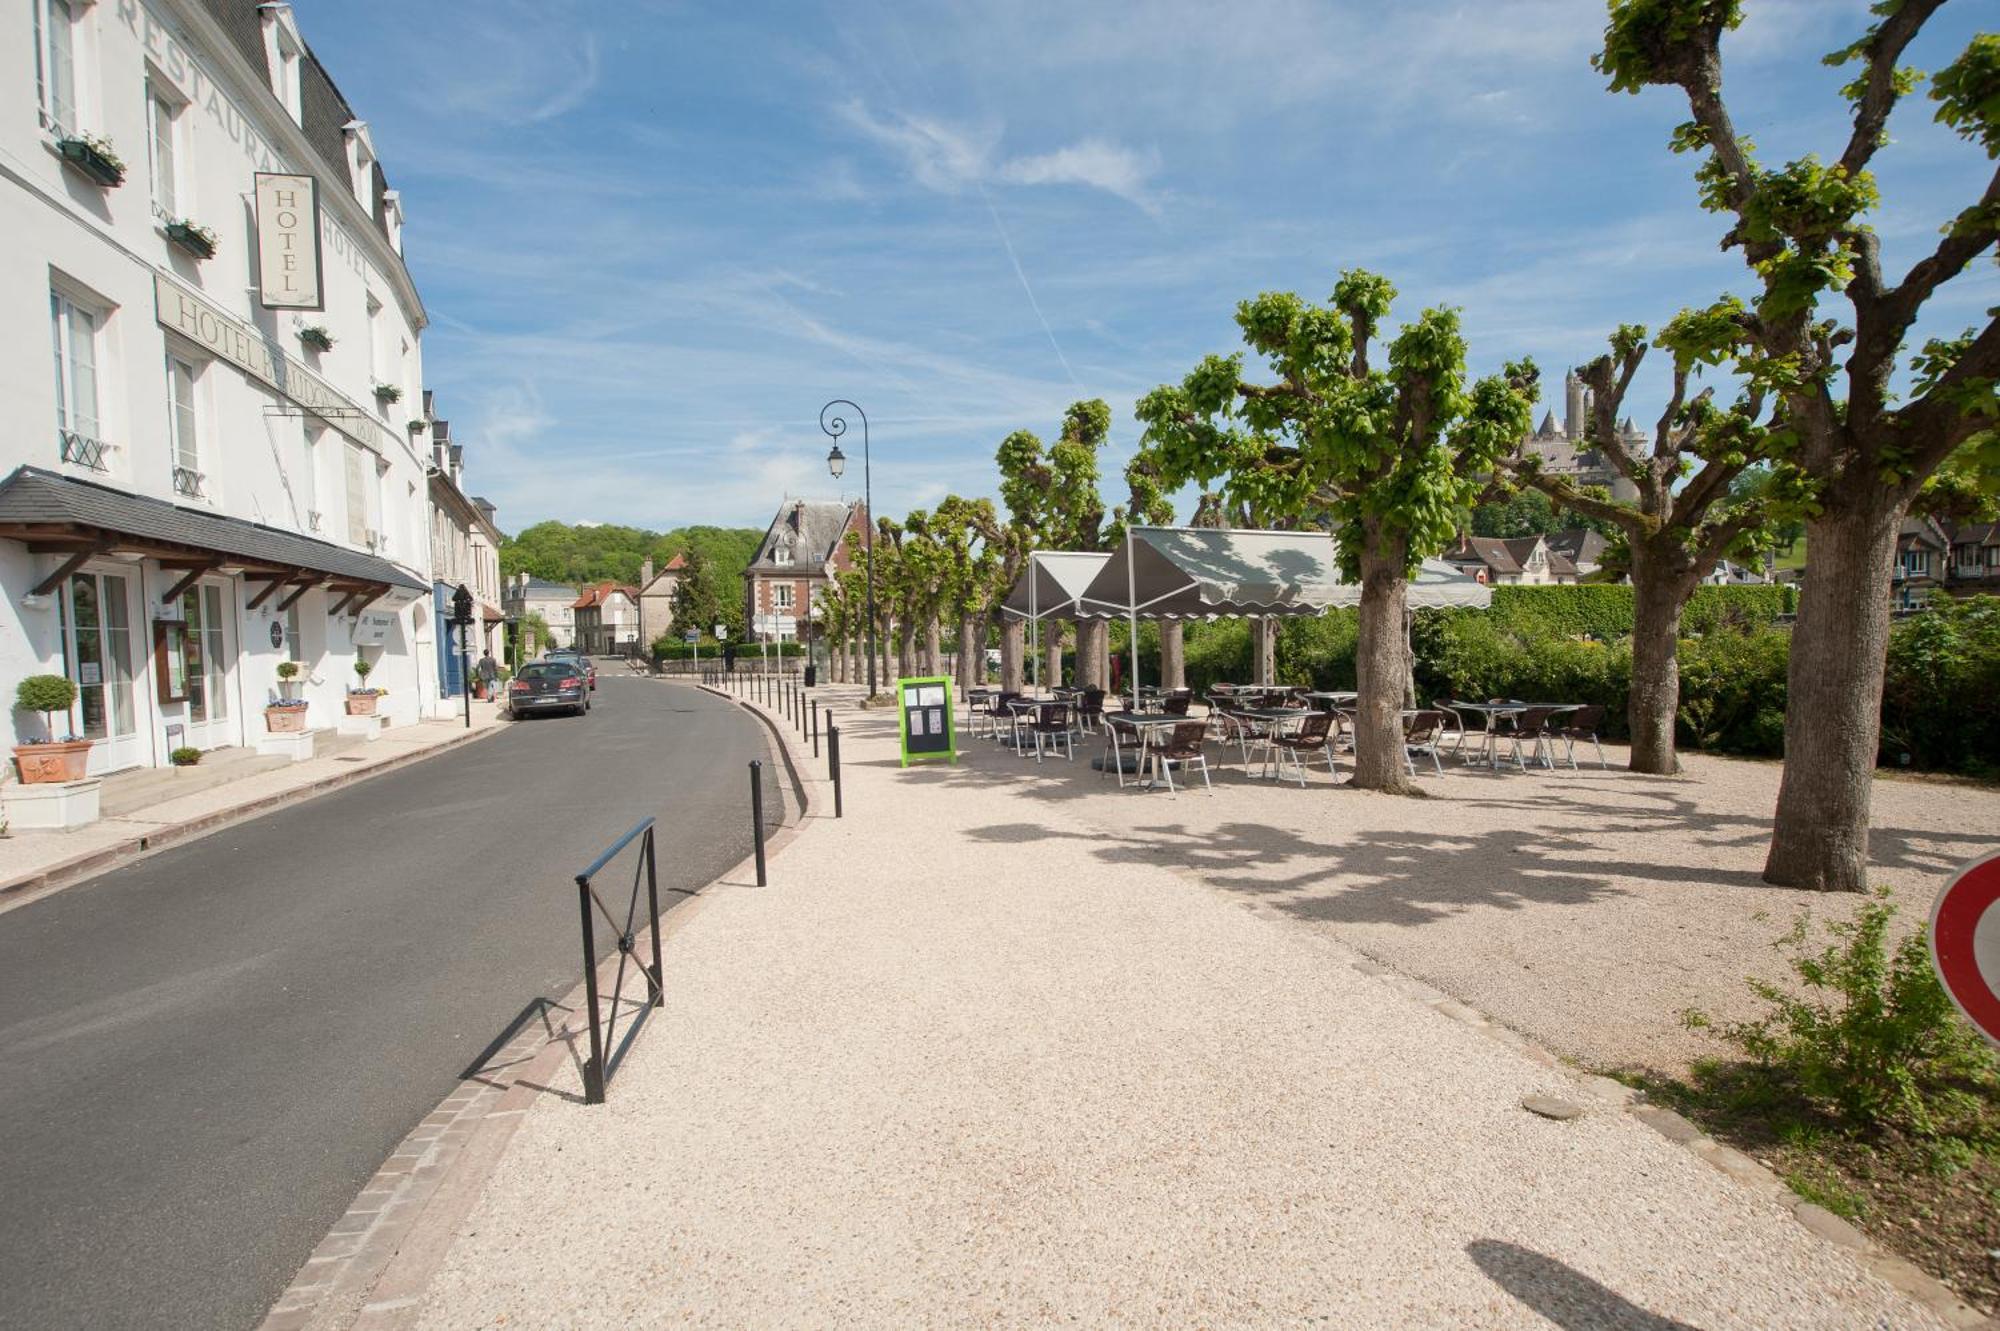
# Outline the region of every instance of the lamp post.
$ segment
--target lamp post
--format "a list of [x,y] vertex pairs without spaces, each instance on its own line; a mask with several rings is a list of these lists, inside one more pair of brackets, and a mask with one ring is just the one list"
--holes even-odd
[[838,480],[844,474],[845,458],[838,441],[848,428],[846,420],[840,415],[829,415],[833,408],[843,406],[851,409],[862,421],[864,440],[864,508],[867,520],[864,532],[866,555],[866,607],[869,648],[867,666],[868,693],[872,699],[877,691],[877,662],[878,656],[872,548],[873,517],[872,504],[872,481],[869,451],[869,430],[865,412],[850,400],[838,399],[825,404],[820,415],[821,430],[836,440],[827,458],[831,475]]
[[461,682],[464,698],[465,728],[471,728],[471,683],[469,653],[470,628],[473,621],[473,596],[464,584],[459,584],[452,597],[453,616],[452,621],[458,632],[461,669]]

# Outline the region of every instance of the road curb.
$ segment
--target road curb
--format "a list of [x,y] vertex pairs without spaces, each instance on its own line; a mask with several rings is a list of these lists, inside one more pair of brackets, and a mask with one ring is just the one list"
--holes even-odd
[[[398,1331],[413,1324],[426,1291],[489,1180],[504,1159],[513,1134],[539,1097],[550,1094],[563,1062],[577,1058],[570,1041],[586,1038],[587,1027],[568,1027],[587,1000],[581,979],[559,1002],[549,1003],[468,1076],[402,1140],[312,1252],[261,1322],[261,1331]],[[800,804],[800,817],[765,838],[767,863],[798,838],[819,802],[770,714],[699,684],[700,689],[736,703],[764,724],[766,751],[781,761]],[[754,887],[754,851],[665,913],[659,926],[662,946],[697,916],[718,887]],[[618,959],[615,951],[597,967],[601,989],[613,985]],[[643,952],[648,940],[642,931],[634,950]]]
[[0,911],[22,903],[18,898],[34,897],[93,878],[112,867],[200,837],[221,829],[442,754],[500,732],[505,726],[495,723],[356,770],[334,773],[312,783],[164,827],[0,883]]

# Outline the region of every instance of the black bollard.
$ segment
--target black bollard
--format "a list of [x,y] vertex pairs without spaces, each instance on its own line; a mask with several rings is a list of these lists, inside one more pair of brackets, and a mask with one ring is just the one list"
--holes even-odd
[[766,873],[763,813],[761,801],[761,779],[762,761],[754,759],[749,762],[753,821],[753,834],[757,884],[765,887],[767,880]]
[[828,733],[828,748],[829,766],[834,792],[835,815],[837,819],[843,817],[842,788],[840,770],[840,732],[838,727],[829,722]]

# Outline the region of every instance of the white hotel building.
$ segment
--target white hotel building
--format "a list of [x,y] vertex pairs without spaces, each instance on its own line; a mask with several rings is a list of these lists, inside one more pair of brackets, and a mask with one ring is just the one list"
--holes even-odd
[[[427,315],[401,257],[401,202],[387,184],[368,132],[303,42],[289,5],[243,0],[11,0],[0,20],[0,376],[0,399],[9,405],[0,439],[0,686],[11,709],[16,682],[30,673],[66,673],[81,689],[70,724],[93,739],[91,773],[166,763],[169,749],[256,743],[282,660],[298,660],[313,729],[340,723],[356,657],[365,655],[391,724],[440,711],[429,472],[436,462],[424,409],[420,339]],[[303,173],[317,178],[323,310],[266,309],[259,251],[255,172]],[[40,716],[11,711],[16,741],[42,735]]]

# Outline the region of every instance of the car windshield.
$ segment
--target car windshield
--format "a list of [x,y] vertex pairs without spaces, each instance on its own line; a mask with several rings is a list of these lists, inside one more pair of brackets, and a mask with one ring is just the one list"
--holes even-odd
[[524,679],[560,679],[574,676],[579,673],[574,665],[558,662],[536,662],[523,666],[519,676]]

